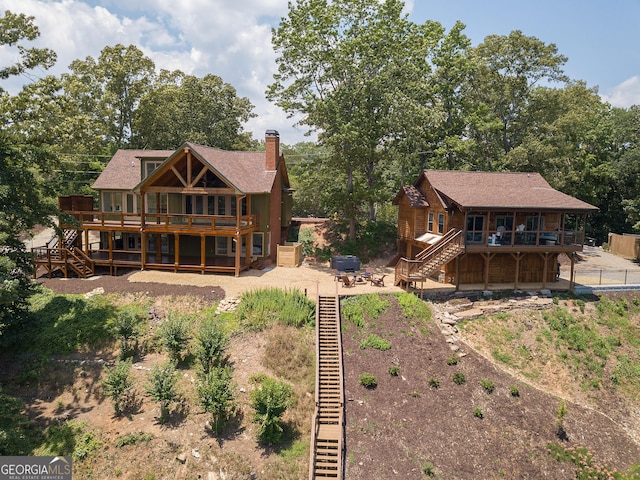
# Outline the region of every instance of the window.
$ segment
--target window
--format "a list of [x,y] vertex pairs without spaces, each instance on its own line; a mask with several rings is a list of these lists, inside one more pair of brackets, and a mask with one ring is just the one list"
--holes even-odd
[[147,213],[167,213],[168,198],[168,194],[162,194],[149,193],[147,196]]
[[484,235],[484,215],[468,215],[466,222],[466,239],[468,243],[483,243]]
[[442,234],[444,233],[445,221],[445,216],[443,213],[439,213],[441,214],[438,214],[438,234]]
[[219,255],[227,255],[228,249],[228,237],[216,237],[216,254]]
[[123,198],[122,192],[103,192],[103,212],[122,212],[122,202]]
[[184,197],[185,201],[185,205],[184,212],[189,215],[193,214],[198,215],[204,215],[204,210],[205,200],[206,196],[200,195],[187,195]]
[[429,232],[433,232],[434,226],[434,214],[433,212],[429,212],[428,215],[428,224],[427,231]]
[[[497,215],[496,218],[496,227],[498,230],[511,231],[513,230],[513,215]],[[504,227],[504,229],[500,229],[499,227]]]
[[526,216],[526,230],[531,231],[544,230],[544,216],[534,215],[536,216]]
[[140,213],[140,203],[139,203],[137,195],[131,193],[127,193],[126,196],[126,212],[129,213]]
[[144,178],[146,178],[152,174],[155,169],[156,169],[164,162],[160,161],[147,161],[145,162],[144,163]]
[[264,234],[262,233],[253,233],[252,238],[252,255],[257,256],[263,256]]

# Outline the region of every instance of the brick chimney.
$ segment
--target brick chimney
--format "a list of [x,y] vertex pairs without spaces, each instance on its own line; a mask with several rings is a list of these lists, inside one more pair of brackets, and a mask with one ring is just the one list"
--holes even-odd
[[265,134],[266,154],[266,171],[276,171],[279,163],[280,152],[279,141],[279,135],[278,131],[274,130],[266,130]]

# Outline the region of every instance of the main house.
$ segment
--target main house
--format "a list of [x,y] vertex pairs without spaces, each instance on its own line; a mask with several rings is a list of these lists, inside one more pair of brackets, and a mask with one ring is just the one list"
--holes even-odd
[[403,186],[392,203],[399,206],[398,221],[399,253],[402,257],[396,265],[395,284],[424,282],[426,278],[437,276],[442,280],[456,285],[467,284],[481,284],[486,290],[489,284],[512,284],[514,289],[525,283],[540,283],[544,286],[556,280],[559,255],[566,254],[571,261],[572,279],[576,252],[582,251],[588,214],[598,209],[591,205],[554,189],[538,173],[501,173],[491,172],[424,170],[413,185]]
[[227,151],[187,142],[176,150],[118,150],[93,185],[98,195],[98,210],[94,209],[93,196],[68,196],[59,198],[59,210],[75,218],[76,222],[61,222],[62,235],[43,248],[35,249],[37,266],[45,267],[49,273],[59,268],[66,274],[73,270],[80,276],[92,275],[95,266],[109,267],[113,274],[120,267],[179,271],[239,273],[253,265],[274,262],[278,246],[285,240],[291,220],[292,197],[284,156],[280,153],[279,133],[268,129],[265,136],[266,151]]

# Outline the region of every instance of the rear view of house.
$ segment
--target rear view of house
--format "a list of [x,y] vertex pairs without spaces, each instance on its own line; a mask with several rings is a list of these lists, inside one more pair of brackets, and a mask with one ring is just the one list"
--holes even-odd
[[284,157],[280,152],[278,131],[268,130],[265,137],[266,151],[227,151],[187,142],[175,151],[159,150],[118,150],[93,185],[98,195],[98,210],[93,209],[93,197],[69,196],[59,198],[60,210],[74,217],[79,224],[60,224],[65,234],[43,249],[36,249],[36,263],[51,272],[59,267],[66,274],[72,270],[81,276],[88,276],[96,266],[109,267],[113,274],[120,267],[180,271],[241,273],[253,264],[274,262],[278,245],[284,241],[291,221],[292,198]]
[[418,282],[432,276],[438,276],[445,281],[454,284],[482,284],[486,290],[488,284],[512,284],[515,288],[524,283],[546,283],[555,281],[559,255],[565,254],[570,258],[573,271],[575,253],[583,250],[587,215],[598,208],[553,189],[538,173],[518,173],[424,170],[413,185],[403,186],[393,202],[399,206],[398,231],[401,259],[396,267],[396,283]]

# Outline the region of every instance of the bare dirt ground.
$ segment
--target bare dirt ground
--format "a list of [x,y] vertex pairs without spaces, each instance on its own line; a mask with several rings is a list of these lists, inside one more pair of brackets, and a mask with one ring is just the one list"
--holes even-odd
[[[435,322],[428,326],[429,338],[424,337],[418,326],[403,319],[396,305],[369,328],[392,340],[393,348],[386,352],[359,349],[360,333],[348,325],[343,332],[346,404],[346,479],[424,478],[424,466],[431,463],[438,478],[480,480],[497,478],[560,479],[576,478],[571,466],[553,461],[545,449],[548,442],[558,441],[557,413],[561,393],[568,396],[568,413],[564,424],[568,445],[585,444],[595,452],[597,459],[621,470],[640,460],[640,447],[620,420],[626,415],[638,415],[615,403],[600,412],[578,395],[571,397],[571,392],[537,387],[501,369],[475,349],[461,341],[463,357],[457,366],[447,365],[454,352]],[[44,424],[67,419],[81,419],[98,432],[105,448],[85,465],[75,478],[174,479],[201,478],[212,479],[306,478],[304,467],[293,474],[273,450],[258,445],[247,408],[250,374],[261,372],[270,373],[262,361],[267,339],[258,333],[234,337],[230,350],[243,411],[233,428],[218,438],[210,432],[207,417],[192,398],[184,398],[174,410],[170,424],[157,423],[157,406],[146,398],[140,386],[137,410],[128,417],[114,417],[111,403],[103,397],[99,381],[105,362],[114,361],[115,351],[93,352],[57,360],[46,382],[25,386],[21,393],[31,417]],[[213,303],[225,297],[237,297],[247,290],[268,286],[302,289],[313,299],[316,293],[344,295],[400,291],[389,282],[383,288],[361,285],[346,289],[335,282],[327,265],[307,264],[299,268],[277,268],[244,272],[241,277],[138,271],[115,277],[105,275],[89,279],[38,278],[41,283],[59,293],[87,293],[103,287],[105,293],[149,296],[160,309],[182,303]],[[147,432],[154,438],[146,444],[116,448],[114,442],[125,434]],[[160,359],[154,353],[138,360],[135,366],[140,385],[147,370]],[[364,389],[357,378],[365,371],[379,378],[376,389]],[[183,372],[181,383],[187,392],[194,379],[191,372]],[[489,395],[480,384],[481,379],[495,382],[495,391]],[[467,381],[460,386],[451,381],[454,372],[463,372]],[[390,273],[382,264],[372,267],[377,274]],[[395,378],[388,373],[389,366],[398,366],[400,374]],[[521,393],[515,398],[509,391],[515,384]],[[483,419],[473,415],[476,408],[482,411]],[[598,250],[598,259],[610,255]],[[438,389],[432,386],[434,378],[439,381]]]

